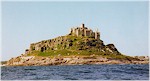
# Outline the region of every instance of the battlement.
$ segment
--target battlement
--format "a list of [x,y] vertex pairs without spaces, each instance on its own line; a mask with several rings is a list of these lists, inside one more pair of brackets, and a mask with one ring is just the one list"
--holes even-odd
[[79,36],[83,36],[92,37],[96,39],[100,39],[100,32],[96,31],[94,32],[90,29],[88,29],[87,26],[86,28],[84,24],[83,24],[82,23],[80,27],[73,28],[72,27],[70,32],[72,35]]

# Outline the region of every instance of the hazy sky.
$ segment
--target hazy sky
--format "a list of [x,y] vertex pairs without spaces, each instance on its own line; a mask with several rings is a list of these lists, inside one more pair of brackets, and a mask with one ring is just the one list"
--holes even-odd
[[143,1],[137,2],[114,2],[116,1],[111,2],[107,1],[108,2],[2,2],[2,60],[7,60],[13,57],[19,56],[19,55],[23,54],[25,49],[29,48],[30,44],[36,42],[43,40],[55,38],[55,37],[68,34],[71,27],[80,26],[82,22],[83,23],[88,27],[94,30],[98,28],[101,34],[100,38],[104,41],[104,45],[105,44],[113,43],[121,53],[132,56],[139,55],[148,55],[148,2],[141,2]]

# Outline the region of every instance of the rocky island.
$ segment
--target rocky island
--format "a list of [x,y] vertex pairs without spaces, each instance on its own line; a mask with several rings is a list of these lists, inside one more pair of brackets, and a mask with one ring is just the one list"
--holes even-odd
[[81,26],[71,28],[70,33],[64,36],[60,36],[53,39],[44,40],[36,43],[32,43],[30,46],[30,48],[25,50],[25,53],[20,55],[20,56],[13,58],[12,58],[8,61],[7,61],[6,65],[11,66],[30,66],[49,65],[66,65],[85,64],[148,64],[149,62],[149,57],[142,57],[142,59],[138,57],[135,57],[127,56],[123,54],[118,51],[114,44],[110,44],[106,45],[104,43],[100,38],[100,32],[96,31],[95,32],[82,24]]

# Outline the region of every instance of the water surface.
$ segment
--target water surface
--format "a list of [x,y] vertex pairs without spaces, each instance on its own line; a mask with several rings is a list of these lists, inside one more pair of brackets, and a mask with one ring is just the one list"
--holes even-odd
[[141,64],[131,64],[117,65],[119,64],[113,65],[108,65],[102,64],[104,65],[73,65],[49,66],[19,66],[7,67],[5,66],[1,67],[1,79],[4,80],[148,80],[149,78],[149,65],[147,64],[139,65]]

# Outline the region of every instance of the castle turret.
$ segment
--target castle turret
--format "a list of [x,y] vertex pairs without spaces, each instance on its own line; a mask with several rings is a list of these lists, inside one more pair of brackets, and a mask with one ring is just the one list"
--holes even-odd
[[81,24],[81,28],[84,28],[84,24]]
[[99,33],[97,28],[95,32],[95,39],[100,39],[100,31]]

